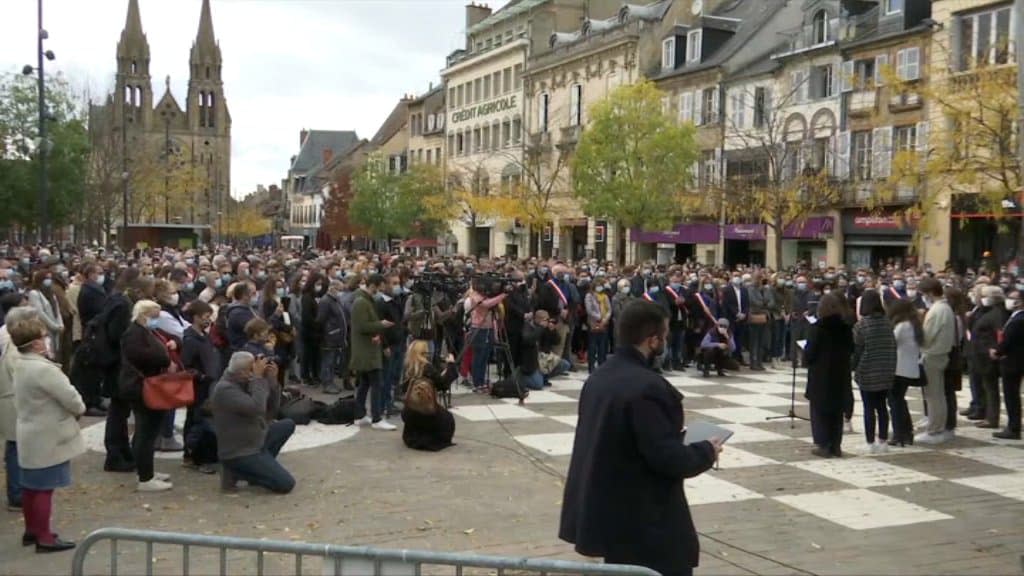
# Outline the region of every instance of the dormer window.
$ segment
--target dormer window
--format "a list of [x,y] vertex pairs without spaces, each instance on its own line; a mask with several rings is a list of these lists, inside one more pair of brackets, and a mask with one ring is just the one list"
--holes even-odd
[[698,29],[687,32],[686,63],[699,63],[701,60],[702,29]]
[[813,17],[812,31],[813,35],[813,44],[818,45],[823,44],[829,41],[829,21],[827,12],[824,10],[819,10]]
[[885,0],[885,14],[891,14],[901,12],[903,11],[904,7],[905,0]]
[[675,68],[675,55],[676,37],[671,37],[664,40],[662,46],[662,69],[668,70]]

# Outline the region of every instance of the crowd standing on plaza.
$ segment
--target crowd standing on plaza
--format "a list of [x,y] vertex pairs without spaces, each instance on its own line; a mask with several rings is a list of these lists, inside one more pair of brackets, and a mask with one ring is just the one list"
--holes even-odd
[[[805,365],[815,455],[840,457],[843,432],[851,432],[855,381],[862,400],[866,440],[872,452],[913,443],[940,444],[956,434],[956,393],[966,372],[972,400],[960,413],[1003,440],[1021,439],[1020,383],[1024,367],[1024,278],[985,259],[977,268],[960,271],[884,263],[871,270],[800,265],[779,270],[753,266],[718,267],[696,263],[619,265],[593,260],[482,258],[316,250],[295,251],[239,248],[106,250],[98,247],[0,247],[0,304],[0,434],[5,442],[8,507],[25,513],[25,543],[42,552],[72,547],[49,529],[52,490],[70,484],[70,460],[84,451],[77,421],[82,416],[104,418],[105,471],[136,474],[138,491],[166,491],[174,487],[169,476],[153,470],[155,451],[181,451],[185,465],[202,473],[221,473],[222,489],[231,490],[241,481],[284,494],[297,482],[276,458],[297,425],[286,411],[312,389],[331,396],[354,391],[351,420],[380,432],[395,431],[403,421],[402,439],[409,448],[436,451],[452,445],[456,425],[447,408],[451,387],[463,385],[480,394],[496,394],[503,382],[538,391],[567,371],[596,371],[627,345],[617,332],[632,303],[643,300],[663,311],[669,324],[663,345],[643,360],[649,368],[665,374],[690,370],[704,376]],[[191,382],[182,436],[176,435],[175,412],[145,394],[157,382]],[[926,418],[915,424],[910,418],[907,393],[919,386]],[[1005,405],[1009,422],[999,430],[1001,406]]]

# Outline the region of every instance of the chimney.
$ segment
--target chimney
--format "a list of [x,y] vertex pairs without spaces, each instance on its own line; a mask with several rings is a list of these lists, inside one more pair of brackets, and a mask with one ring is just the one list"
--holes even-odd
[[307,138],[309,132],[305,129],[300,130],[300,148],[305,142]]
[[327,148],[322,150],[322,163],[327,164],[333,157],[333,149]]
[[468,29],[484,20],[492,14],[492,10],[488,6],[472,2],[466,6],[466,28]]

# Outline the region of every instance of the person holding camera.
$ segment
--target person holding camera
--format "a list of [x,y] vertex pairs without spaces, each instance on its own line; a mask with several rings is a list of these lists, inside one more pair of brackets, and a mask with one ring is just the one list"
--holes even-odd
[[341,390],[336,383],[336,373],[338,360],[347,346],[348,336],[348,323],[340,301],[340,297],[344,286],[342,281],[337,278],[330,280],[327,294],[319,300],[316,321],[321,330],[321,365],[320,378],[326,394],[339,394]]
[[486,382],[487,371],[497,324],[495,320],[494,309],[506,299],[507,293],[500,293],[494,296],[485,296],[486,287],[481,285],[481,281],[477,281],[470,291],[468,302],[469,307],[472,356],[471,372],[473,388],[475,393],[485,393],[489,392]]
[[[364,287],[360,288],[353,303],[351,319],[351,353],[350,368],[356,375],[358,385],[356,399],[358,413],[364,414],[356,423],[361,426],[370,425],[374,430],[393,431],[396,427],[383,419],[384,401],[382,382],[383,357],[382,355],[383,333],[394,325],[391,321],[380,319],[375,302],[376,295],[386,286],[385,278],[379,274],[370,274]],[[370,397],[370,414],[366,415],[366,402],[368,393]]]
[[701,353],[702,372],[704,377],[708,377],[712,365],[720,376],[725,376],[725,369],[735,370],[738,366],[733,357],[736,347],[735,338],[729,329],[730,325],[729,320],[722,318],[707,331],[700,345]]
[[280,404],[280,390],[277,385],[277,365],[245,351],[233,353],[221,380],[217,383],[211,396],[211,405],[218,446],[218,456],[221,463],[221,488],[226,491],[233,490],[240,479],[280,494],[290,493],[295,485],[295,478],[276,460],[279,452],[294,432],[296,423],[289,419],[274,421]]

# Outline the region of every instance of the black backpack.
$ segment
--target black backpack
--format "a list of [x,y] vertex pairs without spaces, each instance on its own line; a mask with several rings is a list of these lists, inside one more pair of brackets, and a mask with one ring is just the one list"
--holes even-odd
[[87,323],[83,330],[83,336],[80,346],[76,352],[76,361],[80,362],[83,367],[93,367],[107,368],[116,364],[120,358],[120,334],[117,340],[112,340],[107,329],[112,316],[124,303],[119,299],[108,299],[100,313]]
[[526,398],[529,394],[529,390],[519,385],[515,378],[507,378],[491,384],[490,395],[495,398],[517,398],[521,400]]
[[315,416],[316,420],[323,424],[332,425],[345,425],[354,423],[358,417],[363,416],[358,414],[359,408],[354,398],[349,397],[339,399],[334,403],[323,409],[321,413]]

